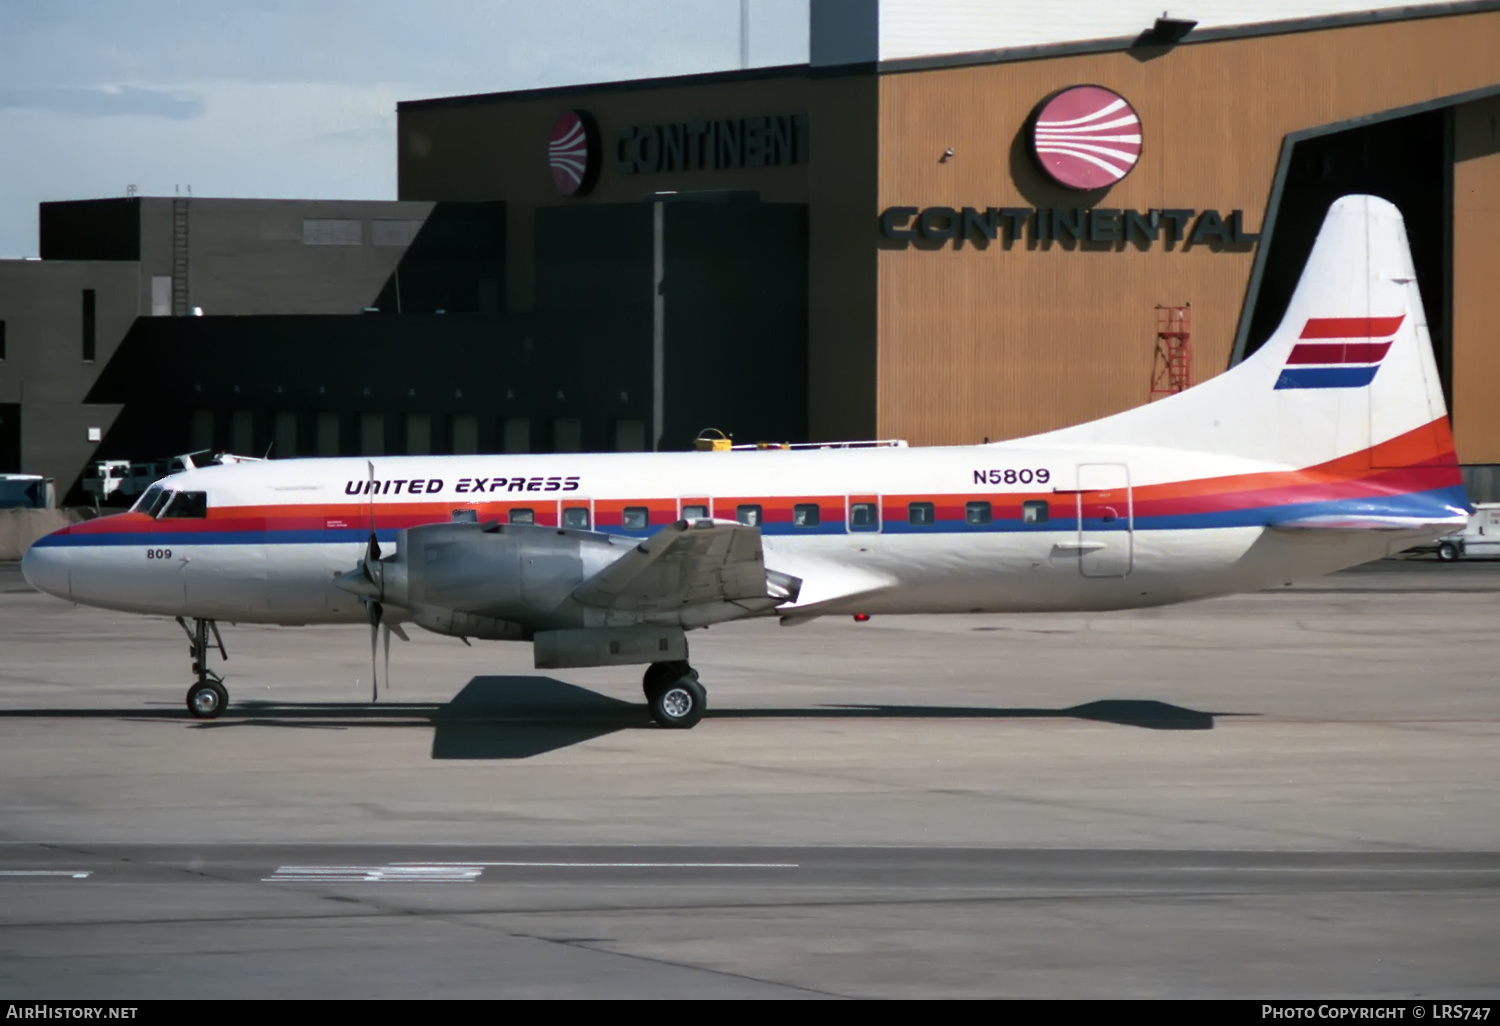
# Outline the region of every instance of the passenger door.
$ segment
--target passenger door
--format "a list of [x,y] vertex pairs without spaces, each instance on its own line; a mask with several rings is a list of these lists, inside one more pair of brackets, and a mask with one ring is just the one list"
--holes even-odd
[[1124,464],[1099,463],[1079,465],[1076,501],[1080,573],[1089,577],[1124,577],[1131,571],[1133,556],[1133,508],[1128,469]]

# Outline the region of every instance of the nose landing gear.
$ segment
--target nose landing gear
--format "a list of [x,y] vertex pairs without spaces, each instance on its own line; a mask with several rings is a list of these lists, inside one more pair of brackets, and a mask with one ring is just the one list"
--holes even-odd
[[706,690],[699,681],[697,671],[684,661],[652,663],[643,674],[643,686],[653,719],[662,727],[682,729],[691,728],[700,721],[706,708]]
[[195,718],[210,719],[218,717],[228,705],[229,697],[221,676],[207,667],[208,638],[210,631],[223,659],[227,660],[227,653],[215,621],[201,618],[194,618],[194,626],[189,628],[183,617],[176,617],[177,621],[189,638],[193,671],[198,679],[189,689],[186,696],[187,709]]

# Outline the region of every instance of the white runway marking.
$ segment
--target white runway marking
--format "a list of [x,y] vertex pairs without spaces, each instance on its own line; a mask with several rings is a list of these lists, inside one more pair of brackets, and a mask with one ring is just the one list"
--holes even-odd
[[593,862],[571,861],[472,861],[468,862],[440,862],[396,863],[383,866],[282,866],[261,882],[386,883],[433,882],[437,883],[472,882],[480,878],[486,868],[625,868],[785,869],[800,868],[798,863],[756,862]]
[[745,862],[593,862],[571,861],[474,861],[464,862],[424,863],[421,865],[448,866],[578,868],[800,868],[799,863]]
[[0,877],[65,877],[75,879],[87,879],[93,871],[40,870],[0,870]]
[[481,867],[425,864],[371,867],[365,866],[282,866],[271,877],[263,878],[261,882],[316,882],[339,883],[384,882],[397,883],[428,882],[471,882],[479,877],[483,871]]

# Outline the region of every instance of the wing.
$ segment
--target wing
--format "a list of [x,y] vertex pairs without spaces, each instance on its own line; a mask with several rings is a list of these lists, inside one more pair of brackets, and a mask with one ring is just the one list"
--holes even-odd
[[647,613],[676,612],[688,607],[731,603],[745,607],[746,612],[762,610],[795,599],[798,581],[780,574],[766,574],[759,529],[727,521],[699,520],[691,522],[684,520],[668,526],[578,586],[572,596],[584,605],[613,610]]

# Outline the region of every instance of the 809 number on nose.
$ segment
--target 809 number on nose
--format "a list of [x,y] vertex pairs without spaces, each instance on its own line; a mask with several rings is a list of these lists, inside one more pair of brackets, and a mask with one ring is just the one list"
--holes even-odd
[[163,548],[146,549],[146,559],[170,559],[172,556],[172,550]]

